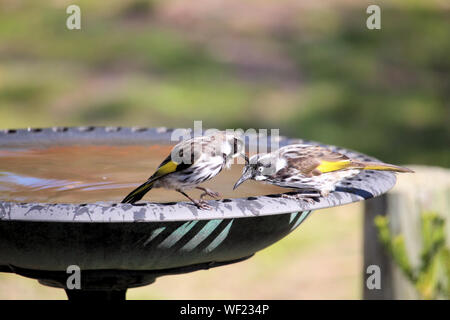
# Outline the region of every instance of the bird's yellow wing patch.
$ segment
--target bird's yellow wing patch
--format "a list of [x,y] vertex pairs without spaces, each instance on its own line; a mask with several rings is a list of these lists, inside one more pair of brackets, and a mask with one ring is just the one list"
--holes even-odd
[[178,165],[177,163],[173,161],[170,161],[158,168],[159,169],[155,172],[154,177],[160,177],[176,171]]
[[316,170],[318,170],[323,173],[331,172],[340,170],[348,168],[352,165],[350,160],[342,160],[340,161],[321,161],[320,165],[316,167]]

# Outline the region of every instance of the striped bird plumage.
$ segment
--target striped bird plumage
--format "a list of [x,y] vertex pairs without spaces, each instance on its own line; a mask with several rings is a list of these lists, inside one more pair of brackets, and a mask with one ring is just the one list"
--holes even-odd
[[[218,131],[213,134],[197,137],[182,141],[175,146],[167,157],[158,167],[153,175],[143,184],[131,192],[122,202],[125,203],[134,203],[140,200],[151,188],[163,188],[175,190],[181,193],[187,197],[197,206],[204,209],[210,208],[202,198],[207,195],[218,198],[219,194],[206,188],[199,187],[198,185],[211,179],[221,172],[223,168],[230,166],[233,158],[237,157],[243,153],[243,141],[236,135],[222,131]],[[197,188],[204,191],[201,197],[200,201],[192,199],[185,192],[186,189]]]
[[367,162],[349,158],[348,156],[321,146],[301,144],[295,144],[283,147],[271,153],[254,155],[248,162],[244,169],[242,176],[236,184],[235,188],[248,179],[262,181],[282,187],[316,192],[323,196],[327,196],[330,192],[335,190],[336,185],[344,179],[347,179],[355,176],[363,170],[378,170],[400,172],[413,172],[409,169],[380,162]]

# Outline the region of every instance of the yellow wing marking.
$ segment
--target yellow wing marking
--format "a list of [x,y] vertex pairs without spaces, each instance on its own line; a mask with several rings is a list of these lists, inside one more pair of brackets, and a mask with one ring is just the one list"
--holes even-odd
[[331,172],[340,170],[348,168],[352,166],[352,164],[350,160],[344,160],[340,161],[321,161],[320,165],[315,169],[318,170],[323,173]]
[[176,171],[176,169],[178,165],[177,163],[173,161],[169,161],[169,162],[158,168],[157,170],[153,176],[155,178],[163,176]]
[[350,160],[335,161],[337,162],[329,161],[321,161],[320,165],[316,169],[323,173],[331,172],[351,168],[355,168],[365,170],[376,170],[384,171],[407,172],[413,172],[411,169],[405,168],[397,166],[384,163],[370,162],[357,162]]
[[366,163],[364,167],[364,170],[377,170],[386,171],[403,172],[407,172],[411,173],[414,172],[413,170],[406,168],[388,164],[382,163]]

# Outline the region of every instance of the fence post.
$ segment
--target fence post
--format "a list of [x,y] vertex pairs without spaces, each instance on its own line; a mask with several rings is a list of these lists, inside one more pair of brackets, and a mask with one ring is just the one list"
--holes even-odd
[[[363,273],[363,299],[368,300],[377,300],[392,299],[394,298],[393,291],[392,266],[390,260],[385,251],[382,245],[378,240],[377,230],[373,219],[378,215],[386,215],[387,211],[387,195],[382,195],[382,196],[365,201],[364,218],[364,243],[363,248],[364,252]],[[381,289],[369,289],[366,283],[369,274],[366,273],[367,269],[371,265],[376,265],[380,268],[381,274]]]
[[[413,284],[409,282],[387,254],[383,246],[378,239],[378,233],[374,223],[374,218],[378,215],[387,215],[389,219],[389,228],[393,235],[403,234],[408,257],[412,266],[417,269],[420,265],[420,256],[422,248],[421,221],[422,214],[427,211],[435,212],[446,220],[447,245],[450,245],[450,170],[445,168],[422,166],[414,166],[415,174],[399,175],[396,186],[388,193],[376,198],[365,201],[364,224],[364,246],[363,299],[416,299],[421,298]],[[366,283],[367,276],[366,271],[368,266],[374,264],[381,268],[381,290],[367,288]]]

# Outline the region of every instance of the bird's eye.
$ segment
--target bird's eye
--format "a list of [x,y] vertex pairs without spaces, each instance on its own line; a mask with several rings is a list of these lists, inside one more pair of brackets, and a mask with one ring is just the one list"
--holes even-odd
[[262,173],[264,169],[263,167],[258,167],[258,171]]

